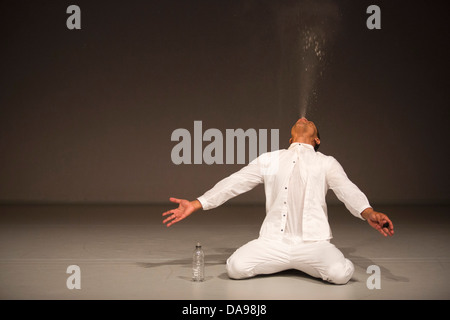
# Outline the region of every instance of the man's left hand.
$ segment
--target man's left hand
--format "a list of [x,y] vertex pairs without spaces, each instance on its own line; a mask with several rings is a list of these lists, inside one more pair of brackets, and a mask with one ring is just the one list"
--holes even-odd
[[366,208],[361,214],[361,215],[369,224],[371,226],[378,231],[384,236],[392,236],[394,233],[394,229],[392,221],[388,218],[388,216],[382,213],[375,211],[371,208]]

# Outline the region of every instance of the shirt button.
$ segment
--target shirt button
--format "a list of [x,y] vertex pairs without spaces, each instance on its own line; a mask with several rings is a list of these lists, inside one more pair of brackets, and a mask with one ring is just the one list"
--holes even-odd
[[284,188],[287,189],[287,187]]

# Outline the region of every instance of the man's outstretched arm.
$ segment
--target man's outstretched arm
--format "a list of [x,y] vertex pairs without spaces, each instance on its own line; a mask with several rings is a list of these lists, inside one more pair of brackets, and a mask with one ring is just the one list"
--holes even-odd
[[163,213],[162,216],[169,216],[162,222],[168,227],[182,220],[190,215],[194,212],[203,208],[199,200],[195,200],[191,201],[183,199],[179,199],[171,197],[169,201],[179,204],[178,208],[169,210]]
[[327,172],[327,181],[330,187],[335,193],[338,199],[342,201],[350,212],[357,217],[364,219],[375,229],[380,232],[384,236],[390,236],[394,235],[393,224],[386,214],[375,211],[373,209],[370,205],[366,196],[354,183],[350,181],[342,167],[337,161],[337,160],[331,157],[332,160],[328,171]]
[[167,224],[168,227],[182,220],[190,215],[194,212],[201,209],[208,210],[219,206],[228,200],[252,189],[257,185],[263,182],[263,178],[260,167],[259,158],[256,158],[250,163],[238,171],[218,182],[215,186],[200,197],[192,201],[170,197],[170,201],[179,204],[178,208],[166,211],[161,215],[168,216],[163,222]]

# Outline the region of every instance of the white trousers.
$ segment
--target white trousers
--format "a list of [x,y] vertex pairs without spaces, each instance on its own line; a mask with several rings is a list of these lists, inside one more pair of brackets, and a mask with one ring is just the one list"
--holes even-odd
[[344,257],[341,251],[328,241],[303,242],[286,240],[275,240],[263,238],[259,238],[251,241],[239,248],[228,258],[226,267],[229,277],[233,279],[243,279],[262,274],[270,274],[290,269],[297,269],[313,277],[320,278],[331,283],[338,284],[344,284],[348,282],[352,276],[354,271],[354,267],[352,262]]

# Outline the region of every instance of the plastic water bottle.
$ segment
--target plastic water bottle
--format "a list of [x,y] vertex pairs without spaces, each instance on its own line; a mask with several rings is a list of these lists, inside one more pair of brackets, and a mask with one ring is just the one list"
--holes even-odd
[[200,243],[197,243],[196,247],[193,254],[193,269],[192,280],[195,282],[200,282],[204,281],[204,253],[203,251]]

